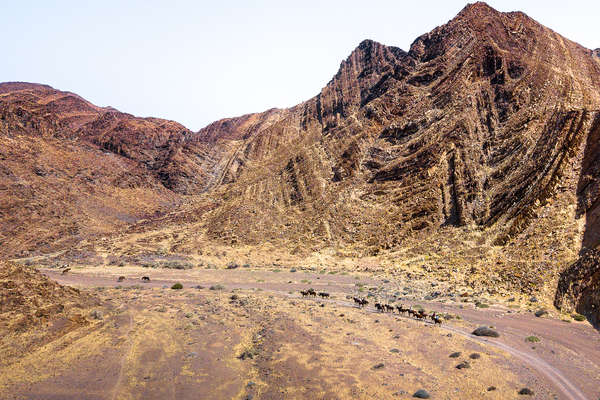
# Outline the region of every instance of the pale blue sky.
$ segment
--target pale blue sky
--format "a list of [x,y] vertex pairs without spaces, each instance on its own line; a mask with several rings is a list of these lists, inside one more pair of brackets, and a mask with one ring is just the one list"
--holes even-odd
[[[139,116],[153,116],[176,120],[194,131],[215,120],[276,107],[292,106],[317,94],[335,73],[340,63],[365,38],[407,49],[415,38],[454,17],[466,5],[465,1],[379,1],[375,0],[315,1],[311,0],[201,1],[56,1],[0,0],[0,30],[1,44],[0,81],[28,81],[48,84],[58,89],[72,91],[101,106],[111,106]],[[501,11],[520,10],[565,36],[589,48],[600,47],[600,8],[598,1],[500,0],[487,3]]]

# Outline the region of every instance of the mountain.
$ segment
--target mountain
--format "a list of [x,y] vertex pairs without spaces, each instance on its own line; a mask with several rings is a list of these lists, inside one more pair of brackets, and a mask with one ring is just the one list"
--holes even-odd
[[481,2],[466,6],[453,20],[416,39],[408,51],[366,40],[354,50],[319,94],[297,106],[217,121],[195,133],[172,121],[135,117],[112,109],[96,107],[78,96],[40,85],[14,83],[0,84],[0,136],[9,144],[0,150],[0,195],[5,200],[0,211],[4,255],[24,257],[65,249],[89,259],[115,253],[138,261],[158,251],[193,258],[216,252],[215,248],[260,249],[267,245],[300,257],[326,252],[351,257],[379,256],[386,267],[416,259],[434,263],[440,268],[470,268],[487,272],[478,284],[502,284],[522,290],[541,290],[556,283],[559,272],[576,259],[582,247],[593,248],[600,244],[600,65],[593,52],[563,37],[519,12],[501,13]]

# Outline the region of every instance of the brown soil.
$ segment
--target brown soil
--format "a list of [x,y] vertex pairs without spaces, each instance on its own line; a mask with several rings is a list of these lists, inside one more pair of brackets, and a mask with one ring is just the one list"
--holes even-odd
[[[354,307],[348,295],[364,295],[355,284],[356,276],[310,273],[277,272],[258,269],[215,270],[197,269],[183,271],[126,267],[109,269],[81,268],[64,275],[54,270],[43,271],[61,283],[75,286],[103,300],[104,319],[87,318],[88,324],[50,343],[34,348],[18,357],[10,356],[0,370],[0,397],[36,399],[67,398],[129,399],[244,398],[267,399],[410,398],[415,391],[422,388],[430,392],[433,398],[515,398],[522,387],[530,387],[538,398],[581,399],[598,397],[600,335],[586,323],[568,323],[550,318],[537,318],[521,308],[509,308],[497,303],[486,309],[474,308],[471,303],[426,301],[407,298],[397,301],[463,317],[447,320],[441,327],[395,314],[379,314],[371,307],[362,310]],[[382,288],[372,299],[387,301],[395,286],[405,286],[407,282],[384,282],[376,277],[360,276],[360,283]],[[502,335],[498,338],[481,339],[469,334],[479,325],[493,325]],[[330,300],[300,298],[298,289],[309,287],[330,292]],[[458,370],[455,365],[468,360],[472,368]],[[539,337],[540,343],[528,343],[523,339],[532,335]],[[182,282],[184,290],[169,289],[174,282]],[[468,358],[474,351],[482,355],[478,360]],[[150,283],[141,283],[140,276],[150,276]],[[448,356],[457,351],[462,353],[457,360]],[[223,285],[221,290],[209,290],[212,285]],[[116,282],[120,275],[127,277],[123,282]],[[498,390],[487,392],[489,386],[495,386]]]

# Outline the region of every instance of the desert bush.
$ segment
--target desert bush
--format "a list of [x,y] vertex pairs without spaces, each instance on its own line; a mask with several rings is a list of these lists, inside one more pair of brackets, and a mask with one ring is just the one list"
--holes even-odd
[[209,290],[223,290],[224,288],[225,287],[219,284],[217,285],[210,286]]
[[529,337],[525,338],[525,341],[533,343],[540,342],[540,339],[538,337],[534,336],[527,336]]
[[242,360],[248,359],[252,359],[256,356],[258,355],[258,350],[253,348],[245,350],[237,357]]
[[171,288],[172,289],[176,290],[183,289],[183,285],[180,283],[176,283],[172,285]]
[[586,320],[586,317],[580,314],[572,314],[572,318],[577,321],[581,322]]
[[162,265],[164,268],[171,269],[184,270],[191,269],[193,268],[193,264],[189,263],[183,263],[176,261],[172,261],[170,262],[166,262]]

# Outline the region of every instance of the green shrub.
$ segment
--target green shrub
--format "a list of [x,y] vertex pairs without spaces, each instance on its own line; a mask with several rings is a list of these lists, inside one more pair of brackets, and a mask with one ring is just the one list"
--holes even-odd
[[176,283],[171,286],[171,289],[178,290],[183,289],[183,285],[180,283]]
[[586,319],[586,317],[580,314],[575,314],[577,313],[573,314],[572,313],[572,318],[577,321],[585,321]]
[[541,341],[538,337],[534,336],[527,336],[529,337],[525,338],[525,341],[533,343],[539,342]]

